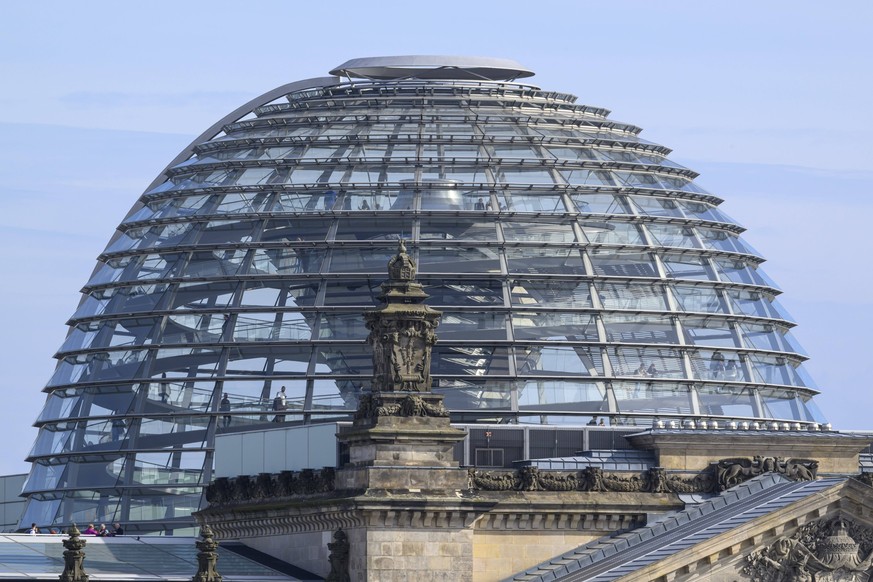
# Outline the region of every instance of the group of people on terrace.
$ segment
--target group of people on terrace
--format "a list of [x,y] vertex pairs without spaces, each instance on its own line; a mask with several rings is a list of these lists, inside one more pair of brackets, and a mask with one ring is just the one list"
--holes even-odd
[[[95,536],[100,537],[115,537],[124,535],[124,531],[120,523],[115,522],[111,530],[106,527],[104,523],[95,528],[94,523],[89,523],[87,528],[81,531],[81,535]],[[28,532],[31,535],[35,535],[45,533],[52,535],[64,534],[68,532],[62,532],[55,528],[49,528],[44,533],[36,523],[32,523],[31,527]]]

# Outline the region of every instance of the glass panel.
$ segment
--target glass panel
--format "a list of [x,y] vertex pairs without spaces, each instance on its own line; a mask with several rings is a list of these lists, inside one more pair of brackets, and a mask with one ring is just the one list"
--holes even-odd
[[[418,264],[420,273],[500,273],[500,266],[497,249],[480,247],[458,246],[434,247],[430,246],[426,247],[422,246],[419,250],[419,257]],[[389,255],[376,267],[383,270],[388,258],[396,253],[396,248],[392,248]]]
[[420,219],[420,240],[470,240],[497,241],[497,235],[494,222],[480,220],[456,218],[451,219],[425,218]]
[[508,268],[511,273],[526,274],[556,274],[560,275],[577,274],[585,274],[584,264],[579,250],[571,248],[539,247],[526,248],[511,247],[506,249]]
[[444,311],[442,317],[439,328],[439,337],[441,341],[496,340],[508,340],[506,317],[505,313],[497,313],[485,311]]
[[769,296],[765,295],[758,291],[743,290],[737,289],[728,289],[727,294],[730,299],[733,309],[738,313],[753,316],[787,319],[785,315],[778,310],[774,301]]
[[615,181],[609,172],[600,170],[579,169],[577,170],[562,170],[559,173],[568,184],[575,185],[602,186],[615,186]]
[[225,308],[231,303],[238,283],[234,281],[221,282],[214,281],[209,283],[197,282],[183,282],[179,284],[170,306],[171,309]]
[[716,280],[708,260],[703,257],[692,255],[675,255],[669,254],[661,257],[668,278],[685,279]]
[[233,332],[233,341],[242,342],[265,341],[306,341],[312,339],[312,327],[316,315],[312,313],[288,312],[267,312],[263,313],[251,312],[237,313],[235,326]]
[[775,327],[771,324],[740,323],[740,329],[744,332],[744,337],[748,347],[752,347],[765,350],[778,351],[793,351],[792,346],[787,343],[784,338],[784,334],[786,330]]
[[623,196],[614,196],[610,194],[574,194],[570,197],[579,213],[614,214],[630,214]]
[[513,305],[526,306],[539,306],[561,308],[591,308],[592,304],[588,282],[553,280],[542,281],[529,279],[513,279],[511,283],[511,300]]
[[512,315],[512,321],[515,339],[520,340],[561,341],[600,341],[594,317],[588,314],[549,312],[542,313],[514,311]]
[[496,380],[492,378],[484,379],[451,379],[441,378],[434,380],[433,392],[445,395],[445,406],[453,411],[453,417],[467,418],[460,411],[472,411],[481,410],[485,411],[502,410],[508,410],[511,405],[511,396],[514,390],[515,383]]
[[708,248],[724,251],[751,254],[757,254],[756,251],[734,234],[725,231],[713,229],[698,228],[703,244]]
[[682,227],[675,225],[648,224],[647,227],[654,240],[663,246],[673,247],[694,248],[700,248],[701,245],[691,227]]
[[678,350],[667,348],[645,348],[609,347],[609,356],[615,376],[634,376],[648,378],[685,378],[683,358]]
[[76,382],[91,382],[105,380],[109,381],[139,377],[139,371],[148,352],[144,350],[101,352],[85,354],[73,357],[69,356],[60,362],[52,378],[49,382],[50,386]]
[[432,375],[461,376],[486,376],[495,375],[499,376],[508,374],[508,350],[504,347],[482,346],[442,346],[438,344],[434,347]]
[[692,368],[692,373],[695,378],[706,380],[719,380],[732,382],[741,381],[749,381],[745,366],[737,353],[728,351],[717,350],[694,350],[689,352]]
[[726,223],[731,224],[738,224],[737,222],[722,211],[707,203],[696,201],[680,199],[676,201],[679,205],[689,217]]
[[587,147],[571,147],[555,144],[550,144],[542,149],[543,153],[559,160],[576,161],[589,161],[599,159],[594,150]]
[[290,344],[282,347],[254,346],[245,346],[231,352],[228,359],[226,376],[297,376],[305,374],[308,369],[312,348],[308,346],[301,346]]
[[507,191],[500,194],[503,201],[501,210],[507,210],[513,212],[532,212],[561,213],[565,212],[565,207],[563,199],[560,195],[544,193],[540,194],[528,194],[521,192],[513,192]]
[[596,275],[627,277],[657,277],[657,271],[649,253],[619,250],[594,249],[588,252]]
[[149,312],[160,308],[160,302],[168,295],[167,291],[171,289],[171,285],[164,283],[136,285],[116,289],[107,312],[116,314],[127,313]]
[[799,374],[795,367],[797,364],[782,356],[774,356],[759,354],[748,354],[747,359],[751,366],[754,379],[757,381],[769,384],[779,384],[799,386],[807,386],[807,378]]
[[796,396],[795,392],[772,389],[760,389],[759,392],[764,410],[764,416],[775,419],[792,420],[805,420],[805,414],[801,413]]
[[377,296],[380,292],[381,279],[377,280],[365,279],[330,279],[324,283],[325,289],[324,306],[373,306],[379,303]]
[[602,318],[606,329],[607,341],[625,343],[663,343],[678,344],[678,339],[671,316],[643,315],[604,314]]
[[235,275],[242,266],[247,254],[247,249],[225,249],[210,251],[198,251],[193,253],[184,273],[186,277],[191,278],[226,276]]
[[559,243],[572,243],[576,241],[574,231],[570,222],[554,224],[545,224],[541,222],[503,222],[503,229],[505,241],[522,242]]
[[131,484],[139,484],[156,485],[161,484],[184,485],[197,485],[201,484],[205,453],[197,451],[186,451],[182,453],[174,452],[153,452],[149,453],[141,452],[137,453],[133,471],[133,476]]
[[316,379],[313,383],[313,393],[311,411],[319,413],[341,410],[353,411],[357,405],[357,399],[362,391],[362,380],[342,380]]
[[267,221],[261,236],[261,242],[316,241],[324,241],[333,223],[333,219],[317,218],[301,218],[299,219],[275,219]]
[[[690,414],[692,410],[690,390],[687,386],[670,382],[656,382],[637,381],[633,382],[614,382],[613,387],[618,411],[627,413],[636,412],[648,415],[653,414]],[[644,420],[636,421],[633,416],[623,421],[615,421],[610,424],[635,424],[648,422]]]
[[704,385],[697,390],[702,414],[746,418],[755,416],[755,405],[753,392],[750,388],[728,385]]
[[[303,410],[306,396],[306,380],[276,379],[236,379],[223,381],[223,395],[227,396],[228,402],[225,410],[229,413],[230,419],[223,418],[222,428],[260,425],[268,421],[272,422],[275,418],[273,403],[273,398],[284,388],[286,408],[287,412]],[[286,415],[285,422],[292,420],[292,415]]]
[[696,286],[676,285],[672,287],[674,296],[682,311],[690,312],[729,313],[721,291],[710,287]]
[[590,242],[603,244],[626,245],[640,245],[644,244],[641,232],[637,226],[629,223],[615,222],[610,222],[596,223],[588,221],[580,221],[580,225],[584,234]]
[[365,325],[364,318],[360,312],[346,313],[325,312],[321,314],[320,318],[318,339],[345,340],[362,340],[366,339],[368,335],[368,331]]
[[253,193],[231,193],[225,194],[213,211],[218,214],[251,213],[258,213],[268,210],[268,205],[272,196],[272,193],[257,192]]
[[105,252],[173,246],[191,243],[196,235],[195,223],[185,222],[133,229],[129,229],[107,248]]
[[210,376],[214,375],[220,355],[220,350],[197,348],[181,348],[165,348],[158,350],[157,355],[152,367],[152,374],[161,373],[166,373],[171,376]]
[[499,280],[473,280],[441,278],[435,279],[424,277],[418,277],[419,281],[423,284],[425,291],[431,296],[425,303],[438,308],[442,308],[450,306],[490,306],[503,305],[503,283]]
[[547,185],[555,184],[555,179],[550,171],[545,169],[533,169],[511,168],[501,167],[495,174],[496,184],[506,185],[510,184],[514,185],[523,184],[549,184]]
[[762,272],[758,269],[745,263],[744,261],[738,260],[717,259],[714,261],[722,280],[755,285],[763,285],[775,288],[775,284],[767,278],[764,277]]
[[651,216],[660,216],[684,218],[685,216],[676,200],[668,198],[663,198],[648,196],[629,196],[630,201],[640,214]]
[[686,343],[690,345],[723,347],[732,348],[743,347],[737,334],[729,323],[723,320],[708,318],[689,317],[681,320],[685,334]]
[[651,310],[663,311],[668,309],[663,289],[659,286],[645,285],[634,283],[612,283],[598,282],[596,284],[601,302],[606,309]]
[[324,250],[301,246],[297,248],[284,247],[277,249],[257,249],[253,257],[249,274],[278,274],[303,273],[316,273],[320,272],[326,252]]
[[583,382],[571,380],[541,379],[523,381],[519,389],[518,400],[519,411],[528,412],[542,411],[547,412],[557,411],[602,412],[608,410],[605,387],[603,382]]
[[228,243],[233,243],[248,242],[252,240],[252,236],[258,226],[257,222],[249,220],[242,221],[224,220],[211,221],[205,225],[198,241],[200,245]]
[[160,320],[156,318],[138,318],[103,322],[93,322],[80,324],[72,328],[70,333],[60,350],[62,352],[88,349],[150,344],[154,335],[151,331]]
[[589,348],[578,346],[516,346],[516,367],[520,376],[592,376],[603,375],[602,359],[599,347]]
[[370,378],[372,369],[372,351],[369,346],[358,344],[345,345],[337,344],[316,346],[317,358],[315,373],[320,374],[358,375]]
[[245,284],[240,307],[246,308],[269,307],[307,307],[313,305],[319,286],[317,281],[293,281],[287,280],[264,280],[250,281]]
[[279,196],[277,201],[272,211],[277,213],[306,212],[314,212],[320,200],[320,194],[313,192],[282,192]]
[[410,238],[412,230],[412,220],[399,217],[388,220],[375,220],[362,214],[360,217],[338,219],[335,240],[397,240],[401,238]]
[[329,273],[352,273],[359,272],[368,273],[384,271],[388,262],[397,252],[396,246],[386,247],[366,246],[362,247],[354,247],[334,248],[331,255]]

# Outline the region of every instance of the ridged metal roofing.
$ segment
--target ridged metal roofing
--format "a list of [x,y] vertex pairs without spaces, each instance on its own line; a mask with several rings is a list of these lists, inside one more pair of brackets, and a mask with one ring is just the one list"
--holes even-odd
[[648,526],[595,541],[505,580],[511,582],[607,582],[616,580],[621,577],[732,529],[844,482],[846,478],[835,478],[804,482],[794,482],[776,474],[765,474],[731,489],[714,498],[676,513],[669,514]]

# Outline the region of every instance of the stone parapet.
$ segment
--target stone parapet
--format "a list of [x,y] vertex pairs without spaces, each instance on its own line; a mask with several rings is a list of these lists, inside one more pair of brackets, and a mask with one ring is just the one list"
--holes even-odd
[[729,457],[766,457],[788,459],[815,460],[818,464],[818,472],[822,474],[852,475],[858,472],[860,452],[870,444],[871,438],[867,436],[832,432],[790,431],[686,430],[654,429],[625,437],[634,447],[655,451],[658,465],[668,470],[695,471],[703,470],[712,462]]

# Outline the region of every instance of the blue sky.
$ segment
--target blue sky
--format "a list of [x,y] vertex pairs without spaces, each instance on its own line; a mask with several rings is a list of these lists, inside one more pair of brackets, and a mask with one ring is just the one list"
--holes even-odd
[[873,2],[847,1],[826,6],[816,2],[661,2],[388,2],[372,3],[224,2],[78,2],[4,3],[0,27],[0,238],[4,279],[0,302],[6,332],[0,336],[0,385],[6,406],[0,407],[0,436],[7,445],[0,459],[0,473],[26,471],[24,459],[37,433],[32,426],[45,398],[40,391],[54,368],[53,354],[61,344],[81,289],[114,229],[150,181],[197,134],[248,99],[286,82],[320,75],[353,57],[399,54],[463,54],[513,58],[537,72],[531,82],[547,89],[575,93],[583,103],[611,108],[613,118],[643,127],[643,137],[674,149],[673,159],[702,173],[697,183],[726,200],[723,208],[749,229],[745,238],[769,259],[764,269],[786,291],[781,300],[800,324],[795,333],[813,359],[806,365],[822,390],[818,405],[838,429],[872,428],[873,391],[868,388],[873,365],[870,222],[873,167],[869,137],[873,128],[873,51],[868,40],[873,21]]

